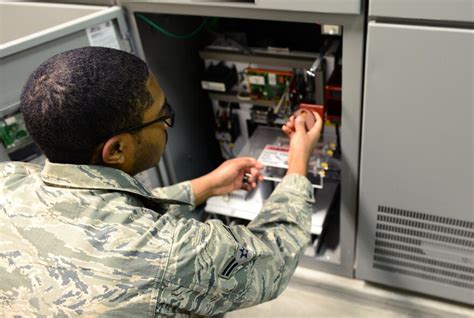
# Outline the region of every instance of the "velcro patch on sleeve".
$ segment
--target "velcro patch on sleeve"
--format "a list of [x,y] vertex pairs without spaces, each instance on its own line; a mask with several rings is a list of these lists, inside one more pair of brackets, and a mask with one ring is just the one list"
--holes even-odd
[[228,261],[220,272],[220,276],[227,279],[231,277],[237,270],[241,268],[242,267],[238,265],[242,265],[250,261],[253,257],[253,252],[246,248],[240,245],[237,250],[234,256]]

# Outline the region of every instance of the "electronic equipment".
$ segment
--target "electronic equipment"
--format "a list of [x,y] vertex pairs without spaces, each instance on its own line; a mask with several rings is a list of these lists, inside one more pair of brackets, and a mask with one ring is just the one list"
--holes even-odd
[[229,68],[224,62],[220,62],[216,65],[212,64],[207,68],[202,81],[201,80],[201,85],[203,89],[208,90],[222,92],[230,91],[238,81],[238,76],[237,71],[235,65]]
[[4,145],[6,149],[11,149],[17,146],[26,141],[32,141],[28,134],[25,127],[23,119],[20,113],[12,115],[8,116],[0,120],[0,138]]
[[30,161],[42,155],[41,151],[28,134],[20,111],[7,116],[0,120],[0,134],[1,150],[0,161],[7,161],[11,160],[16,161]]
[[293,76],[293,72],[287,71],[272,70],[252,68],[247,68],[245,71],[249,85],[251,99],[274,100],[278,102],[291,83]]
[[271,121],[272,115],[273,113],[271,108],[266,106],[255,105],[254,104],[250,110],[250,114],[252,122],[260,124],[267,124]]

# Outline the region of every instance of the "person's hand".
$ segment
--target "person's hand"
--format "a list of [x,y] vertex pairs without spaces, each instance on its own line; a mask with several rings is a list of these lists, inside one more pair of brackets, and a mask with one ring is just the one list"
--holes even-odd
[[[263,165],[255,159],[250,157],[240,157],[234,159],[228,160],[223,163],[217,168],[205,176],[192,180],[191,182],[195,195],[196,205],[198,205],[206,200],[211,196],[227,194],[235,190],[242,189],[249,191],[257,187],[257,182],[263,180],[263,176],[259,173],[263,166]],[[244,183],[244,175],[248,181]]]
[[288,174],[293,173],[297,173],[303,175],[307,175],[307,166],[311,155],[320,137],[323,121],[317,112],[313,112],[316,119],[316,123],[308,132],[305,127],[305,115],[300,115],[296,118],[293,116],[290,117],[288,122],[281,128],[290,139],[290,146],[288,162]]
[[[263,166],[262,164],[253,158],[249,157],[242,157],[224,161],[217,169],[213,170],[209,175],[212,181],[213,195],[221,195],[226,194],[238,189],[243,189],[249,191],[257,187],[257,181],[263,180],[263,176],[259,173]],[[247,182],[244,182],[244,176],[245,178]]]

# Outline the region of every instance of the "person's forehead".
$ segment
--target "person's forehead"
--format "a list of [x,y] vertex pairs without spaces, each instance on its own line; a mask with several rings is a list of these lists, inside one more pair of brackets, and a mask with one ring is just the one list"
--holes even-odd
[[149,75],[147,82],[147,87],[150,93],[152,94],[154,101],[152,108],[155,108],[156,113],[157,113],[161,112],[161,110],[164,104],[165,100],[164,92],[162,90],[154,74],[153,74],[150,70]]

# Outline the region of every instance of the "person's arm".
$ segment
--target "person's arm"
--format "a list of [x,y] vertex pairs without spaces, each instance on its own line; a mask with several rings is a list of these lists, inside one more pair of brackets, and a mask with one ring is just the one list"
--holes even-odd
[[192,217],[196,206],[195,202],[196,202],[192,186],[190,181],[186,181],[171,186],[155,188],[151,190],[152,194],[159,198],[164,199],[171,199],[176,200],[190,204],[188,205],[181,205],[173,204],[168,207],[167,213],[173,216],[178,219],[181,218],[185,218],[187,219]]
[[[206,201],[209,197],[227,194],[238,189],[244,189],[249,191],[257,187],[257,181],[263,180],[263,176],[260,175],[260,171],[264,166],[252,157],[240,157],[225,161],[216,169],[204,176],[191,181],[192,188],[193,188],[196,201],[196,206]],[[244,175],[248,175],[248,184],[243,183]]]
[[306,164],[319,136],[320,126],[308,132],[301,130],[302,124],[298,121],[286,127],[291,131],[285,131],[290,137],[290,153],[295,150],[289,163],[289,172],[266,202],[259,215],[247,226],[226,226],[216,219],[202,223],[192,220],[182,221],[177,224],[174,236],[175,240],[170,255],[170,262],[163,279],[165,287],[160,295],[161,302],[157,308],[172,306],[180,310],[192,312],[202,315],[212,315],[250,306],[275,298],[282,292],[287,285],[310,238],[311,205],[314,201],[313,190],[310,183],[303,174],[306,170],[299,170]]
[[[263,179],[259,172],[263,166],[253,158],[247,157],[241,157],[226,161],[213,171],[203,176],[190,181],[182,182],[172,186],[156,188],[151,191],[157,197],[177,200],[191,204],[186,206],[174,205],[170,205],[167,213],[177,218],[190,218],[195,207],[205,202],[209,197],[226,194],[238,189],[253,190],[256,186],[256,182]],[[246,173],[249,178],[249,184],[243,184],[243,178]]]

